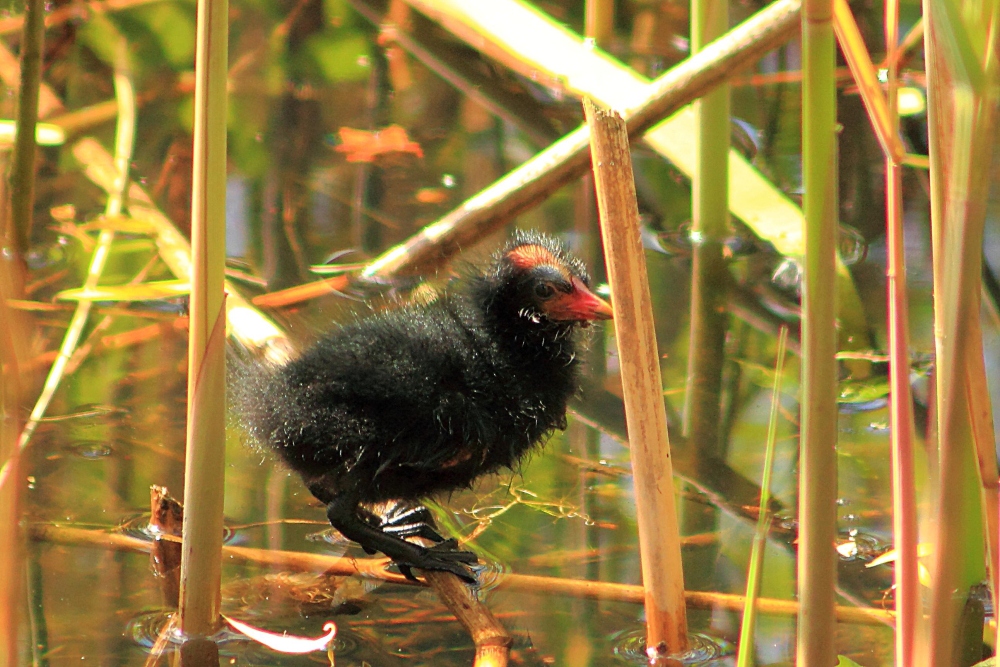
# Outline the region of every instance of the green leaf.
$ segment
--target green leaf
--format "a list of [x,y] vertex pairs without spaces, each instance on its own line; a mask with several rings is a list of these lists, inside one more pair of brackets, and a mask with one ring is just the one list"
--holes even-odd
[[838,655],[838,663],[837,667],[862,667],[858,663],[842,655]]

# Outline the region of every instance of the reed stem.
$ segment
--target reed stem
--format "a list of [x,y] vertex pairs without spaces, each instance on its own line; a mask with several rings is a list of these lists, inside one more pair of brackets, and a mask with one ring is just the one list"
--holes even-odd
[[226,319],[224,285],[227,163],[226,159],[228,27],[228,0],[198,0],[194,137],[194,163],[192,205],[192,262],[188,372],[188,412],[183,525],[184,545],[182,556],[180,602],[181,629],[190,639],[212,635],[219,625],[225,464],[225,343]]
[[44,0],[26,0],[24,22],[22,31],[20,84],[15,139],[9,177],[10,189],[10,219],[13,247],[22,256],[29,248],[34,206],[36,136],[36,126],[38,118],[39,92],[41,80],[45,6]]
[[624,120],[616,113],[599,110],[589,98],[584,98],[584,111],[591,134],[592,159],[614,316],[632,464],[646,610],[647,654],[652,664],[666,664],[689,649],[687,630],[682,560],[662,383],[644,252],[640,236],[639,219],[627,132]]
[[[893,478],[893,527],[894,543],[898,556],[894,569],[895,594],[897,617],[895,640],[896,664],[914,666],[916,633],[921,614],[921,604],[918,572],[916,495],[914,461],[915,432],[910,377],[908,294],[906,276],[902,189],[902,168],[888,152],[885,159],[886,172],[887,264],[890,370],[890,430]],[[887,0],[885,7],[885,35],[887,54],[887,112],[891,136],[898,137],[899,125],[897,102],[898,0]]]
[[[685,396],[683,433],[694,446],[697,460],[705,460],[720,456],[719,428],[725,341],[728,328],[727,301],[728,271],[723,255],[723,245],[728,232],[729,200],[730,99],[728,86],[723,83],[694,103],[697,129],[696,167],[692,179],[692,222],[690,236],[692,248],[692,270],[687,382]],[[728,0],[696,0],[692,3],[691,52],[696,53],[728,30]]]
[[835,601],[836,571],[837,422],[836,359],[837,343],[836,308],[836,205],[837,201],[835,51],[831,0],[805,0],[802,13],[803,63],[803,164],[805,235],[805,249],[802,306],[802,413],[799,474],[799,507],[798,594],[800,606],[797,641],[797,664],[822,666],[836,664],[833,615]]

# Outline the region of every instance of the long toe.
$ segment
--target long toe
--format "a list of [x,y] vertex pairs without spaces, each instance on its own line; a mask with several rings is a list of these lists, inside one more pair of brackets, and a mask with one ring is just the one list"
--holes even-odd
[[473,586],[479,582],[470,565],[480,562],[478,558],[473,552],[458,550],[449,544],[450,548],[441,548],[444,544],[422,549],[419,556],[411,559],[407,562],[398,564],[404,575],[413,576],[407,573],[411,568],[451,572]]

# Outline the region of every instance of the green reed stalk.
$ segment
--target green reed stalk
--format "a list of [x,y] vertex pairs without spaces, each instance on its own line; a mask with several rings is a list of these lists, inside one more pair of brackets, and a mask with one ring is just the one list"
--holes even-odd
[[1000,91],[1000,72],[996,58],[1000,1],[995,0],[969,5],[956,0],[924,1],[928,82],[932,232],[934,269],[936,369],[939,463],[930,617],[930,664],[936,667],[955,664],[963,649],[955,640],[968,591],[984,574],[983,529],[984,499],[989,498],[984,515],[995,522],[996,468],[992,446],[986,455],[978,445],[992,429],[980,413],[985,393],[981,334],[978,324],[981,283],[981,255],[991,159]]
[[803,109],[803,159],[805,247],[802,307],[802,407],[799,479],[799,506],[798,595],[801,606],[798,619],[797,658],[798,665],[833,665],[836,661],[833,614],[836,577],[836,523],[837,467],[836,448],[837,434],[836,369],[837,334],[836,321],[836,199],[837,189],[835,50],[831,0],[805,0],[802,13]]
[[192,639],[212,634],[219,624],[225,464],[225,307],[224,276],[225,264],[228,19],[228,0],[198,0],[192,213],[192,278],[188,366],[188,412],[185,481],[180,613],[182,631]]
[[748,569],[747,586],[737,657],[737,667],[751,667],[755,664],[754,655],[754,635],[756,624],[757,608],[756,603],[759,596],[762,580],[764,555],[768,531],[772,518],[769,513],[770,493],[770,483],[774,460],[784,363],[788,333],[788,326],[781,327],[777,346],[771,409],[769,419],[764,462],[761,483],[760,512],[754,536]]
[[28,0],[25,4],[25,18],[22,32],[20,86],[14,148],[9,176],[10,190],[10,221],[14,248],[22,255],[29,248],[34,205],[35,162],[39,93],[41,78],[45,7],[44,0]]
[[[719,456],[720,403],[725,341],[728,326],[726,284],[727,267],[723,255],[723,244],[728,231],[729,201],[728,187],[730,135],[730,98],[728,85],[723,83],[694,103],[697,128],[695,171],[692,178],[692,280],[687,382],[685,397],[683,433],[694,445],[700,461]],[[728,0],[695,0],[692,4],[691,27],[691,49],[695,54],[728,30]]]
[[[917,542],[918,538],[914,462],[915,433],[910,378],[909,328],[902,198],[902,167],[888,154],[885,160],[888,263],[888,299],[890,374],[890,410],[893,483],[893,531],[895,548],[898,554],[894,569],[896,614],[895,653],[898,665],[914,665],[917,626],[921,618],[921,604],[918,571]],[[893,136],[898,136],[897,87],[898,0],[887,0],[885,7],[885,33],[888,77],[887,94],[889,129]]]

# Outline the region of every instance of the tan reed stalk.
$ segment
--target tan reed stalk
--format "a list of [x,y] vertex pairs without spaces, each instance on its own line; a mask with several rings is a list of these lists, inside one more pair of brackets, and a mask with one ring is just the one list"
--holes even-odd
[[188,367],[188,401],[183,533],[180,599],[181,630],[193,640],[213,634],[219,626],[225,466],[225,342],[226,320],[224,287],[227,160],[226,156],[228,29],[228,0],[198,0],[192,212],[192,262]]
[[913,453],[914,439],[913,410],[909,379],[910,367],[906,278],[903,235],[902,162],[906,158],[900,137],[897,104],[899,48],[898,23],[898,0],[887,0],[885,8],[887,94],[883,94],[877,73],[846,0],[834,0],[834,24],[837,37],[863,99],[870,121],[885,154],[888,266],[887,270],[890,362],[890,409],[892,452],[894,540],[898,556],[894,571],[898,621],[895,639],[897,664],[912,665],[916,657],[914,651],[917,625],[921,619],[917,555],[917,525]]
[[644,252],[640,236],[639,221],[627,131],[624,120],[616,113],[599,110],[590,99],[584,98],[584,111],[591,134],[592,159],[616,332],[632,464],[646,611],[647,653],[652,664],[670,664],[665,661],[689,649],[680,543],[663,392]]
[[802,306],[802,347],[803,351],[799,483],[799,536],[797,589],[800,606],[797,640],[797,664],[817,667],[836,664],[833,612],[835,604],[836,566],[837,416],[836,363],[837,341],[836,307],[836,249],[837,239],[836,206],[837,185],[835,55],[831,0],[804,0],[802,16],[803,104],[803,211],[805,219],[805,249]]

